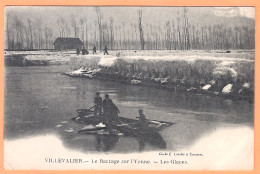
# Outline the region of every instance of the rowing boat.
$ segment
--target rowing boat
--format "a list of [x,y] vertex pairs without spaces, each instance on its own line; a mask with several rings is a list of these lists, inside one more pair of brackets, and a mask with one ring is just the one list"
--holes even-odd
[[80,109],[76,111],[78,112],[78,116],[71,119],[75,121],[75,122],[85,124],[83,125],[88,125],[78,131],[80,133],[90,134],[97,133],[101,130],[106,130],[110,131],[114,129],[115,130],[120,132],[126,135],[135,136],[146,135],[158,133],[158,131],[162,129],[170,126],[174,124],[174,123],[164,121],[152,120],[147,119],[147,126],[143,126],[140,122],[139,120],[122,117],[118,117],[118,121],[110,122],[106,121],[102,115],[100,116],[94,116],[93,111],[92,111],[88,109]]

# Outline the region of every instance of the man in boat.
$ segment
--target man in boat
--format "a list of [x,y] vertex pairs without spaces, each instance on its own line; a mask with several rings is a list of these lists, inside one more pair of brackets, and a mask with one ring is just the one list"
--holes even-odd
[[94,100],[95,107],[94,110],[94,114],[96,117],[98,112],[99,117],[102,111],[102,98],[100,97],[100,93],[98,92],[96,92],[96,96]]
[[[112,123],[115,119],[118,119],[118,116],[119,110],[116,106],[111,99],[110,99],[108,94],[105,94],[105,99],[103,101],[103,110],[105,119],[108,123]],[[116,116],[117,118],[115,118]]]
[[139,120],[139,124],[140,128],[144,128],[144,129],[149,127],[149,123],[144,114],[143,115],[143,111],[141,108],[139,111],[139,117],[137,117]]
[[113,103],[111,110],[111,115],[112,113],[111,117],[112,115],[112,120],[114,123],[118,123],[119,121],[119,116],[118,115],[120,112],[117,106]]

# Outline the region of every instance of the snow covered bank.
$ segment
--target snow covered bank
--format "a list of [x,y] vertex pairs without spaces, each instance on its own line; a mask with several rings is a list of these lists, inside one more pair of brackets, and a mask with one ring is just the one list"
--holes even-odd
[[117,57],[112,56],[108,55],[93,55],[89,54],[91,55],[74,55],[70,57],[70,68],[74,70],[76,70],[82,67],[89,68],[97,68],[100,66],[107,67],[111,67],[116,62],[117,58]]
[[[138,85],[147,84],[151,85],[150,82],[171,88],[175,90],[181,88],[188,91],[191,87],[200,90],[216,92],[226,94],[234,93],[238,94],[244,84],[248,83],[251,86],[245,90],[252,95],[254,90],[254,60],[246,56],[244,57],[215,57],[215,53],[210,56],[201,54],[199,55],[183,55],[178,56],[174,55],[156,56],[139,55],[137,56],[125,56],[121,54],[117,54],[117,56],[90,55],[82,57],[83,56],[76,56],[71,57],[70,62],[71,69],[75,70],[82,68],[87,71],[95,69],[102,69],[99,75],[105,78],[115,80],[128,80],[128,83]],[[137,82],[132,80],[138,80],[138,84]]]
[[26,59],[24,55],[8,55],[6,56],[5,57],[5,66],[19,66],[17,67],[24,66],[44,66],[49,65],[49,62],[44,60],[30,60]]
[[227,53],[226,50],[141,50],[116,50],[112,51],[109,51],[109,55],[118,56],[118,57],[131,56],[146,56],[151,57],[172,56],[176,56],[180,58],[190,56],[195,56],[214,57],[236,58],[249,59],[254,60],[255,56],[255,51],[253,50],[231,50],[230,49],[231,53]]
[[61,52],[43,51],[5,51],[4,53],[5,61],[5,65],[8,66],[32,66],[37,65],[39,66],[53,64],[61,64],[68,63],[70,59],[70,57],[76,52],[67,51]]
[[[188,89],[192,89],[222,93],[224,86],[232,84],[231,89],[223,93],[228,94],[232,93],[244,95],[245,92],[253,94],[254,88],[254,50],[241,50],[235,51],[231,50],[231,54],[224,51],[200,51],[196,50],[190,51],[155,50],[143,51],[125,50],[127,51],[109,51],[109,55],[105,55],[101,52],[95,55],[91,54],[87,55],[78,55],[73,51],[54,52],[50,51],[5,51],[5,66],[42,66],[52,64],[60,64],[69,63],[71,70],[79,70],[81,71],[69,74],[72,76],[79,76],[95,78],[98,73],[99,78],[126,81],[130,84],[136,85],[157,86],[161,86],[176,90],[180,89],[188,91],[196,91]],[[242,86],[246,83],[250,84],[248,89]],[[92,75],[93,70],[100,70]],[[139,80],[137,81],[131,81],[132,80]],[[92,72],[88,72],[90,69]]]

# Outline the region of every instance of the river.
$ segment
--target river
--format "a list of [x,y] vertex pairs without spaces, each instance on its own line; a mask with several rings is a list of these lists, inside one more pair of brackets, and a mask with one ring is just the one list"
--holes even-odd
[[[190,146],[205,135],[222,128],[239,127],[245,127],[254,128],[254,105],[244,100],[236,100],[215,96],[211,96],[192,93],[182,93],[146,87],[133,86],[117,82],[96,80],[94,79],[74,78],[62,75],[60,74],[69,70],[69,65],[53,65],[44,67],[5,67],[4,136],[4,140],[14,140],[51,134],[56,136],[66,148],[78,150],[84,153],[102,151],[122,153],[157,150],[161,148],[160,141],[166,142],[166,150],[179,150]],[[134,118],[138,116],[138,110],[142,108],[147,118],[152,119],[174,122],[175,124],[161,131],[158,137],[154,137],[155,141],[142,141],[134,137],[102,135],[92,135],[78,134],[77,131],[84,126],[71,121],[71,118],[77,115],[76,110],[93,106],[93,99],[97,91],[101,92],[101,97],[104,98],[104,94],[108,93],[113,101],[118,107],[120,111],[120,116]]]

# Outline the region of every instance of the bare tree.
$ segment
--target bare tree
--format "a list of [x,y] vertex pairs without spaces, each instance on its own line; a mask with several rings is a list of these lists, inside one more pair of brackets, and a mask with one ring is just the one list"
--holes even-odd
[[83,43],[84,46],[85,44],[85,24],[86,18],[81,18],[80,20],[81,32],[81,36]]
[[110,43],[111,49],[114,49],[114,28],[113,23],[114,21],[112,17],[110,17],[109,21],[110,19],[110,27],[109,25],[110,31]]
[[62,33],[62,37],[65,37],[65,28],[66,22],[64,18],[61,18],[61,22],[62,28],[61,26]]
[[140,38],[141,50],[144,50],[144,44],[145,46],[144,38],[144,34],[142,26],[142,9],[141,7],[138,11],[138,19],[139,17],[138,23],[140,35]]
[[86,35],[85,33],[86,37],[86,42],[85,40],[86,49],[88,49],[88,28],[89,28],[87,24],[87,19],[85,19],[85,31]]
[[171,28],[170,21],[167,21],[166,24],[165,28],[166,30],[166,38],[165,36],[166,40],[165,38],[166,44],[166,49],[171,50]]
[[76,21],[75,16],[72,16],[71,19],[71,23],[74,33],[74,37],[78,37],[78,31],[79,29],[77,19]]
[[7,14],[6,17],[6,22],[5,31],[7,34],[7,39],[8,49],[12,48],[11,47],[11,41],[10,43],[11,39],[11,31],[9,30],[11,30],[10,26],[10,22],[9,22],[11,17],[10,14]]
[[50,42],[52,35],[52,28],[45,26],[44,30],[45,38],[45,49],[48,49],[50,44],[52,44]]
[[239,24],[232,26],[232,27],[225,24],[207,25],[199,22],[195,23],[189,12],[185,7],[181,12],[177,11],[176,18],[169,19],[162,25],[145,22],[143,17],[142,8],[137,11],[138,21],[134,24],[127,21],[114,21],[113,17],[107,18],[103,18],[102,8],[98,7],[94,7],[94,12],[98,17],[92,21],[82,18],[78,20],[78,16],[71,16],[70,20],[66,21],[64,17],[58,17],[55,19],[57,27],[53,26],[48,26],[48,23],[43,23],[44,21],[32,17],[24,18],[6,13],[5,29],[6,47],[9,49],[32,49],[51,48],[50,41],[53,37],[80,37],[87,48],[90,44],[95,44],[97,48],[102,49],[105,43],[111,49],[158,49],[171,49],[180,50],[199,49],[203,50],[210,49],[254,49],[254,38],[255,32],[253,28]]
[[66,22],[64,18],[63,17],[59,17],[57,20],[58,25],[59,29],[59,33],[60,37],[65,37],[66,29],[65,25],[66,27]]
[[119,24],[118,28],[119,32],[119,41],[120,49],[122,49],[122,39],[121,30],[121,26]]
[[94,7],[94,9],[96,12],[97,16],[97,20],[99,31],[99,46],[101,51],[102,49],[102,45],[103,47],[102,42],[103,42],[102,39],[103,39],[102,34],[103,33],[102,29],[102,25],[103,15],[101,10],[100,7]]
[[102,45],[106,45],[109,44],[109,34],[108,27],[107,23],[104,23],[102,26],[102,38],[103,36],[102,41],[103,41]]
[[38,43],[38,49],[41,49],[42,47],[42,23],[40,19],[38,17],[36,21],[38,21],[36,23],[37,29]]
[[28,29],[28,33],[30,36],[30,44],[29,48],[32,49],[33,49],[33,34],[32,23],[30,18],[27,18]]
[[98,43],[97,38],[97,32],[96,34],[97,28],[97,24],[98,26],[97,21],[94,21],[94,44],[97,45],[98,45],[97,41]]
[[14,27],[15,31],[16,35],[15,33],[16,39],[16,47],[19,49],[21,49],[23,44],[23,36],[22,32],[23,24],[18,18],[16,15],[14,18]]
[[177,38],[178,49],[182,49],[182,43],[181,34],[180,27],[180,23],[179,10],[177,13],[177,30],[178,38],[177,36],[178,40]]
[[183,24],[184,30],[184,48],[185,50],[189,50],[190,49],[190,45],[189,30],[189,22],[187,12],[188,14],[188,10],[185,6],[184,9],[184,26]]
[[70,37],[71,33],[71,29],[68,23],[66,21],[65,23],[65,27],[64,25],[65,29],[65,32],[64,37]]

